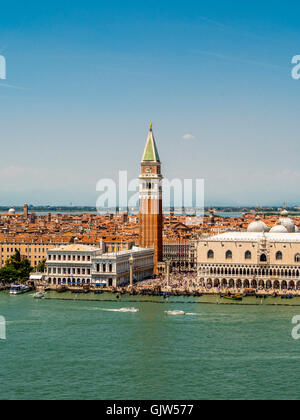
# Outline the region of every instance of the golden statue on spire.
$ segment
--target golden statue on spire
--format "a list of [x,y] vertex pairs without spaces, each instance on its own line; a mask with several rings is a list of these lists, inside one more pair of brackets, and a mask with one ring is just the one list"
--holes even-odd
[[152,130],[152,126],[153,126],[152,122],[150,122],[150,130]]

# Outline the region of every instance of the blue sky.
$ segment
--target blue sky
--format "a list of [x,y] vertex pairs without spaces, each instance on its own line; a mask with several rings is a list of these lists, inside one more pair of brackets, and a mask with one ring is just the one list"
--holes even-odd
[[286,200],[291,204],[300,204],[299,126],[300,82],[291,78],[291,58],[300,52],[299,16],[300,6],[296,1],[280,2],[197,1],[43,1],[22,1],[0,2],[0,52],[7,60],[7,80],[0,80],[0,127],[1,149],[0,174],[0,205],[39,204],[95,204],[97,198],[96,183],[101,178],[117,178],[119,170],[128,170],[129,179],[137,176],[147,134],[149,121],[153,121],[154,132],[163,164],[163,174],[169,178],[205,178],[206,205],[262,205],[279,204]]

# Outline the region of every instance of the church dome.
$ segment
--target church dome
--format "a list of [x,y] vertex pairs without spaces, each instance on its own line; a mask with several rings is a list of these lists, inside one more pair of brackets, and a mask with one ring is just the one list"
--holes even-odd
[[15,209],[14,208],[10,208],[8,212],[10,214],[15,214]]
[[295,225],[292,219],[288,217],[289,214],[287,210],[283,210],[281,213],[281,217],[279,220],[281,224],[282,225],[286,228],[289,233],[292,233],[296,231],[295,226]]
[[288,231],[286,227],[284,226],[278,221],[275,225],[271,228],[270,233],[287,233]]
[[265,223],[261,220],[259,216],[258,215],[255,219],[255,221],[249,224],[247,231],[250,232],[267,232],[268,230],[268,229]]

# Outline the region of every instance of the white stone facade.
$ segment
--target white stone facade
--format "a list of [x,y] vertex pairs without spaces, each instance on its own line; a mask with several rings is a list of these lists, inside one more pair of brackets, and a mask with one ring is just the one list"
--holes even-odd
[[276,233],[254,232],[227,232],[227,233],[200,240],[197,247],[197,261],[198,279],[199,283],[206,286],[219,287],[257,288],[258,287],[279,289],[296,288],[300,289],[300,233]]
[[154,250],[134,247],[130,250],[122,251],[115,253],[104,253],[103,249],[79,244],[61,246],[47,251],[47,273],[46,273],[48,284],[55,286],[59,285],[72,286],[95,285],[120,286],[129,284],[130,278],[130,266],[129,261],[132,257],[133,269],[133,282],[137,282],[153,275],[154,263]]
[[46,262],[48,283],[51,285],[74,285],[91,284],[91,279],[92,257],[103,251],[99,248],[78,244],[73,244],[71,245],[66,245],[51,249],[47,251],[47,258]]
[[130,281],[130,259],[132,256],[133,272],[133,282],[135,283],[153,275],[154,265],[154,250],[152,249],[134,247],[130,250],[127,250],[116,253],[105,254],[94,256],[92,259],[92,275],[93,283],[98,283],[116,287],[128,285]]

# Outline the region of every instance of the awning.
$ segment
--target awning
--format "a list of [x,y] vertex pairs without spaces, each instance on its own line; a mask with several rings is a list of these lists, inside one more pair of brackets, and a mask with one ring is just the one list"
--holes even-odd
[[43,275],[30,275],[30,280],[42,280],[43,279]]

